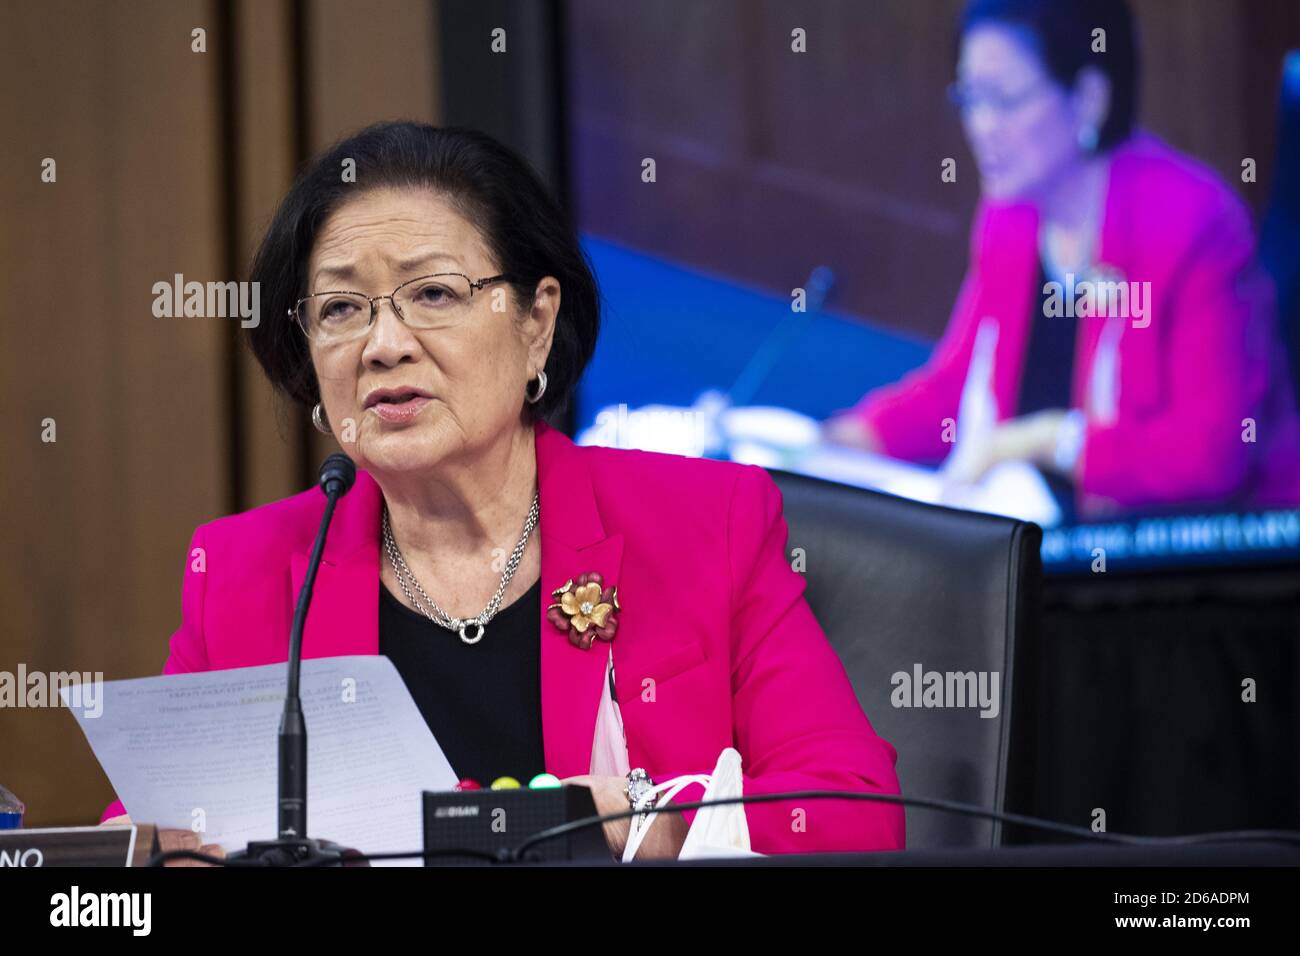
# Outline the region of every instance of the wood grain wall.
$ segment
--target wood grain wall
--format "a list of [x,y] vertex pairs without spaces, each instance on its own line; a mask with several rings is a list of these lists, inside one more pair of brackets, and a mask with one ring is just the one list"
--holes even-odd
[[[304,156],[357,126],[396,116],[437,122],[435,10],[429,0],[380,0],[359,5],[336,0],[135,0],[131,4],[43,0],[7,4],[0,60],[0,126],[6,138],[0,187],[0,401],[7,442],[0,477],[0,670],[103,672],[105,680],[158,673],[179,618],[181,577],[190,533],[198,523],[303,489],[325,449],[299,413],[280,407],[241,341],[235,319],[154,318],[152,285],[180,273],[199,282],[243,279],[258,237]],[[29,825],[63,825],[96,821],[112,791],[69,712],[56,709],[0,709],[0,781],[27,802]],[[207,52],[191,52],[191,30],[206,29]],[[41,182],[42,159],[56,159],[57,182]],[[55,421],[55,442],[41,441],[44,420]]]

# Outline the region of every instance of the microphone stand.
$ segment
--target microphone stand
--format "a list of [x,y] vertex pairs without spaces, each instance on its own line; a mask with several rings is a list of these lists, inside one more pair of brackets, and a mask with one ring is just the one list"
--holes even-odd
[[350,489],[355,479],[355,465],[346,455],[333,454],[322,464],[320,483],[327,499],[296,607],[290,635],[286,696],[279,728],[278,751],[278,839],[250,842],[245,850],[231,855],[232,860],[261,863],[266,866],[321,865],[346,865],[346,857],[358,855],[356,851],[341,847],[331,841],[308,838],[306,834],[307,808],[307,733],[299,692],[303,631],[328,531],[338,499]]
[[820,312],[835,282],[834,272],[828,266],[817,266],[810,274],[805,284],[807,297],[804,311],[793,311],[775,325],[753,354],[726,394],[729,406],[741,406],[749,403],[776,363],[811,318]]
[[833,270],[823,265],[813,269],[807,280],[805,310],[792,312],[776,323],[752,354],[740,373],[725,392],[709,389],[696,399],[695,408],[706,416],[708,439],[705,452],[706,457],[729,460],[728,441],[723,434],[718,420],[726,410],[748,404],[789,346],[803,330],[812,316],[820,312],[835,282]]

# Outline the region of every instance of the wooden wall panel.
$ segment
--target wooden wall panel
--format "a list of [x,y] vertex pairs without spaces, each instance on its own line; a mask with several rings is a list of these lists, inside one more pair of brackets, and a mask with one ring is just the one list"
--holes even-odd
[[[944,92],[953,65],[952,25],[960,0],[783,3],[778,0],[605,4],[597,0],[572,0],[568,25],[572,60],[569,78],[578,218],[585,230],[786,296],[818,265],[830,265],[838,276],[832,306],[937,335],[946,321],[964,264],[965,237],[978,183]],[[945,156],[959,159],[957,183],[940,183],[940,165]],[[656,158],[658,182],[650,186],[639,182],[644,157]],[[791,52],[793,29],[805,29],[808,53]]]
[[435,122],[439,92],[434,61],[436,45],[434,6],[425,0],[377,0],[361,7],[351,0],[320,0],[309,7],[308,37],[310,41],[308,103],[310,114],[310,133],[313,149],[320,149],[349,132],[383,119],[410,119]]
[[[52,0],[7,8],[0,68],[0,125],[7,137],[0,197],[0,392],[9,459],[0,471],[0,601],[0,670],[103,671],[106,680],[158,673],[180,615],[180,589],[189,534],[201,522],[301,490],[311,482],[319,452],[304,417],[272,396],[233,319],[154,318],[152,285],[178,273],[197,281],[243,280],[258,237],[308,152],[356,126],[391,116],[436,119],[434,6],[421,0],[357,4],[284,0],[148,0],[114,4]],[[70,713],[60,710],[0,709],[0,780],[28,803],[30,825],[91,823],[112,792]],[[57,159],[57,184],[40,182],[41,160]],[[191,53],[191,29],[207,30],[207,53]],[[41,443],[41,421],[56,421],[57,443]]]
[[1240,4],[1200,0],[1187,4],[1171,4],[1155,0],[1137,0],[1133,4],[1140,31],[1143,76],[1140,95],[1140,115],[1148,127],[1177,146],[1202,159],[1232,181],[1240,182],[1240,162],[1245,144],[1245,64],[1254,53],[1244,48],[1245,22],[1243,11],[1253,6],[1255,16],[1266,4],[1248,2]]
[[[0,474],[0,605],[4,612],[0,670],[101,671],[107,679],[156,673],[166,657],[166,638],[179,621],[179,593],[186,547],[193,527],[225,508],[225,410],[220,363],[225,319],[154,318],[152,285],[178,274],[201,281],[225,279],[217,235],[218,185],[210,157],[219,152],[214,56],[191,52],[191,29],[212,26],[208,5],[197,0],[151,0],[125,5],[53,1],[7,7],[0,72],[5,137],[0,263],[0,393],[7,458]],[[72,716],[64,710],[0,710],[0,779],[28,803],[31,824],[75,823],[95,819],[111,792]],[[57,160],[57,183],[40,182],[41,160]],[[57,442],[41,442],[41,421],[55,419]]]
[[[237,132],[237,167],[233,185],[237,192],[235,252],[239,274],[246,277],[256,247],[277,206],[291,182],[299,162],[300,118],[296,113],[295,24],[291,0],[237,0],[234,17],[237,40],[234,59],[234,116]],[[304,424],[274,392],[248,347],[241,342],[235,376],[240,393],[240,430],[236,450],[241,475],[239,508],[248,508],[301,491],[304,475]],[[264,321],[287,321],[285,316],[265,315]]]

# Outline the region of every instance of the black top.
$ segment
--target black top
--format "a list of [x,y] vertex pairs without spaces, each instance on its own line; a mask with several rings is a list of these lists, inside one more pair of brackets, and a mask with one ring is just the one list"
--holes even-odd
[[1046,315],[1044,307],[1048,296],[1042,291],[1049,280],[1040,260],[1036,287],[1031,298],[1030,337],[1023,364],[1017,415],[1023,415],[1046,409],[1069,409],[1071,405],[1071,388],[1078,319],[1071,314],[1063,298],[1069,288],[1062,288],[1061,315]]
[[[1064,300],[1069,291],[1062,283],[1059,315],[1047,315],[1046,306],[1049,296],[1044,290],[1049,279],[1040,259],[1036,286],[1031,297],[1030,336],[1022,372],[1017,415],[1024,415],[1047,409],[1068,410],[1071,406],[1071,392],[1078,321]],[[1061,511],[1061,523],[1068,524],[1075,520],[1073,485],[1067,478],[1050,469],[1040,470]]]
[[403,604],[380,584],[379,651],[393,662],[457,776],[477,780],[485,789],[499,776],[512,776],[526,787],[531,777],[545,770],[541,717],[540,661],[541,579],[522,597],[503,609],[488,623],[483,640],[471,646],[462,642],[458,634],[442,627]]

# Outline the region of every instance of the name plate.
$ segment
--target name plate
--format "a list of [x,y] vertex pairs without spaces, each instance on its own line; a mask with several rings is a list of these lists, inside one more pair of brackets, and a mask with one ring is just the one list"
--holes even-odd
[[47,867],[92,866],[116,867],[145,866],[152,855],[159,851],[156,826],[148,824],[37,829],[0,830],[0,868],[15,867]]

